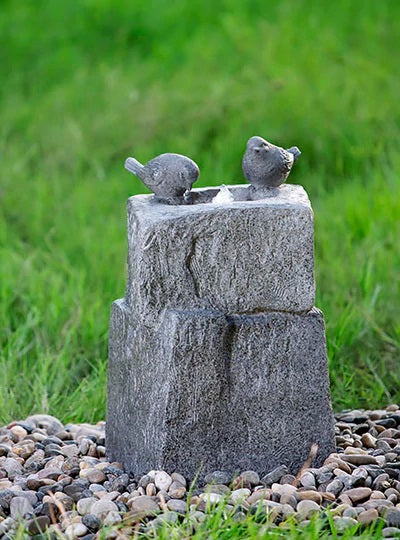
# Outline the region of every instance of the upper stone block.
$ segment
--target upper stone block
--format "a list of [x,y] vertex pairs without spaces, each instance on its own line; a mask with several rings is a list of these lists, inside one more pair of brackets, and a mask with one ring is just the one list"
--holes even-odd
[[151,325],[158,321],[165,308],[196,308],[215,309],[227,314],[250,314],[269,311],[308,312],[314,304],[315,291],[313,269],[314,250],[313,245],[313,214],[307,194],[301,186],[284,184],[274,191],[274,196],[258,200],[246,200],[247,189],[242,186],[228,186],[235,199],[230,203],[218,204],[210,202],[218,190],[208,189],[194,190],[194,200],[201,201],[196,204],[178,206],[155,203],[149,195],[132,196],[128,201],[128,279],[126,301],[129,307],[140,320]]

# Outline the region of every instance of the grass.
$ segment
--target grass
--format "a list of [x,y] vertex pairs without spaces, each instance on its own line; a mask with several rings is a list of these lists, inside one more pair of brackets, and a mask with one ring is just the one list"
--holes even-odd
[[121,167],[128,154],[145,160],[168,150],[192,156],[201,167],[200,185],[242,182],[241,158],[247,138],[256,133],[285,146],[298,145],[303,153],[289,180],[307,187],[316,213],[316,260],[317,304],[325,312],[334,408],[376,407],[400,400],[400,305],[400,201],[398,197],[400,169],[400,119],[398,96],[400,37],[400,4],[395,0],[339,0],[335,3],[298,0],[173,1],[52,0],[2,0],[0,19],[0,368],[0,423],[36,412],[50,412],[65,421],[93,421],[104,418],[108,322],[111,301],[123,295],[125,284],[125,199],[146,189]]
[[212,2],[171,3],[155,2],[152,10],[143,2],[120,1],[42,2],[3,2],[0,24],[2,40],[0,70],[2,76],[0,146],[1,157],[0,284],[1,367],[0,420],[4,422],[37,411],[49,411],[65,420],[95,420],[104,416],[108,318],[111,300],[123,295],[125,274],[125,198],[145,189],[122,169],[123,158],[132,153],[144,160],[164,151],[178,151],[195,157],[202,169],[199,185],[241,182],[240,162],[246,137],[258,132],[283,145],[299,144],[303,152],[290,180],[306,185],[316,211],[316,273],[319,305],[326,314],[334,407],[378,406],[399,399],[399,338],[400,200],[394,196],[399,186],[399,158],[398,66],[392,60],[400,49],[398,2],[343,1],[330,5],[289,0],[269,3],[225,1],[219,7]]
[[[384,522],[379,520],[374,524],[362,527],[358,525],[342,528],[335,523],[334,513],[328,509],[323,517],[312,516],[308,522],[300,526],[293,517],[275,526],[271,518],[261,507],[254,513],[245,517],[238,512],[226,508],[226,501],[220,501],[206,517],[202,523],[195,522],[190,516],[189,512],[174,523],[160,521],[156,527],[147,526],[145,531],[138,527],[139,522],[134,523],[124,522],[117,526],[105,528],[99,533],[99,540],[107,540],[112,532],[118,533],[117,540],[127,540],[131,538],[143,540],[151,540],[156,538],[162,540],[225,540],[236,538],[243,538],[247,540],[277,540],[288,537],[292,540],[335,540],[339,538],[343,540],[348,540],[355,537],[361,540],[381,540]],[[22,522],[15,535],[15,540],[22,540],[26,538],[26,533]],[[68,538],[60,532],[55,538],[63,540]],[[44,534],[43,539],[54,538],[54,535]]]

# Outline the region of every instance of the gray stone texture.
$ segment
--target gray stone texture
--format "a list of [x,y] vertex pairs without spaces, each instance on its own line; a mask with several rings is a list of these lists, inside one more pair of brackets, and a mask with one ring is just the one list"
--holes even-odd
[[278,465],[286,464],[292,472],[297,472],[306,459],[313,443],[319,443],[318,464],[334,449],[333,418],[330,402],[323,315],[314,307],[313,250],[313,215],[306,193],[300,186],[283,185],[277,190],[279,194],[262,200],[247,200],[248,188],[229,186],[236,200],[226,204],[210,204],[216,190],[194,190],[196,204],[180,207],[153,202],[150,196],[135,196],[128,200],[128,284],[125,298],[114,302],[111,315],[106,440],[109,459],[120,461],[135,474],[142,474],[152,469],[175,470],[192,479],[201,467],[201,476],[215,470],[267,472]]
[[[195,309],[216,309],[228,314],[239,313],[256,313],[270,310],[296,312],[306,312],[313,307],[315,294],[313,268],[313,213],[307,196],[302,186],[284,185],[276,191],[276,196],[261,200],[237,201],[221,205],[209,203],[181,206],[165,205],[155,202],[147,195],[131,197],[128,201],[128,281],[126,301],[146,324],[156,325],[165,308]],[[233,194],[246,192],[242,186],[230,186]]]

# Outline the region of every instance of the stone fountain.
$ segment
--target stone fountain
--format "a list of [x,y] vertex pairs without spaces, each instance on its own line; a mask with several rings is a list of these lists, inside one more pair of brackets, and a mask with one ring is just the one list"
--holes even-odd
[[131,157],[125,166],[150,186],[155,195],[137,195],[128,199],[128,279],[125,297],[114,302],[111,313],[106,440],[109,458],[123,463],[127,469],[139,475],[153,469],[179,472],[190,478],[216,470],[233,472],[249,469],[264,472],[284,463],[295,474],[307,459],[313,445],[319,445],[314,464],[319,465],[334,448],[334,422],[330,399],[324,320],[321,311],[315,308],[313,214],[307,194],[301,186],[283,184],[300,152],[296,147],[285,150],[254,136],[249,142],[243,162],[244,173],[251,185],[226,186],[227,196],[218,198],[219,188],[190,189],[199,174],[196,164],[184,156],[165,154],[143,166]]

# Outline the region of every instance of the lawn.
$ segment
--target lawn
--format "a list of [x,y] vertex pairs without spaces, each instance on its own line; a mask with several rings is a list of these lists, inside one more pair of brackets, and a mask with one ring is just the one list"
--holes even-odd
[[329,2],[294,0],[242,2],[238,0],[180,2],[109,0],[19,2],[3,0],[0,15],[0,120],[0,299],[1,357],[0,421],[4,423],[34,411],[48,411],[64,420],[96,420],[104,417],[108,322],[111,301],[124,295],[126,245],[125,232],[125,199],[146,189],[122,168],[124,159],[131,154],[144,161],[166,150],[193,156],[202,170],[198,185],[242,183],[241,158],[247,138],[257,133],[282,146],[298,145],[303,153],[289,179],[306,187],[315,209],[317,305],[325,311],[334,408],[381,406],[400,399],[400,319],[399,296],[400,254],[399,146],[400,140],[399,103],[400,5],[396,0],[381,2],[365,0]]

